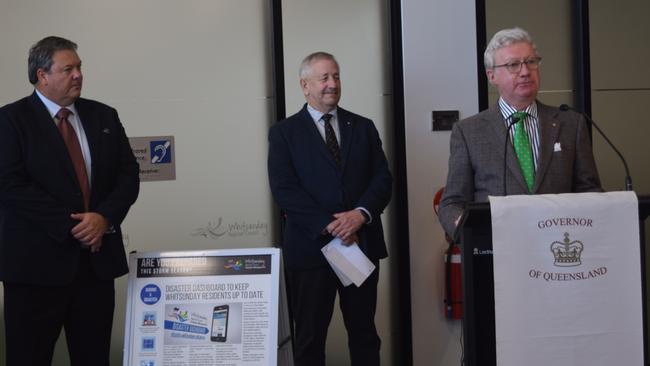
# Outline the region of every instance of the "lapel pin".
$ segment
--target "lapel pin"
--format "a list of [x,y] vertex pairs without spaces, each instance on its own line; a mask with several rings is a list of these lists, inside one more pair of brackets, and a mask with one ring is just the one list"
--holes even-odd
[[106,134],[110,134],[110,129],[106,128],[105,128],[101,131]]

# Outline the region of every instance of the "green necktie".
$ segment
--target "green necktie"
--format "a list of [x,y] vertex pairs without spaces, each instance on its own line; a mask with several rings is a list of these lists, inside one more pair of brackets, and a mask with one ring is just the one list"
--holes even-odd
[[531,146],[529,140],[524,123],[527,113],[525,112],[516,112],[511,116],[515,122],[514,129],[513,145],[525,180],[529,191],[532,193],[535,176],[535,170]]

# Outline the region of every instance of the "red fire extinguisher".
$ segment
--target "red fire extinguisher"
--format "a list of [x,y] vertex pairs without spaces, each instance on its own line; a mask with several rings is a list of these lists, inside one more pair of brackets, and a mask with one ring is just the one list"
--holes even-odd
[[458,244],[451,242],[450,243],[445,256],[445,316],[450,319],[462,319],[463,315],[462,290],[461,277],[461,251]]
[[[453,242],[451,238],[445,234],[446,241],[450,244],[445,254],[445,277],[444,314],[446,318],[453,319],[462,319],[463,313],[461,271],[461,251],[459,245]],[[434,212],[438,215],[438,207],[444,190],[444,186],[436,192],[433,201]]]

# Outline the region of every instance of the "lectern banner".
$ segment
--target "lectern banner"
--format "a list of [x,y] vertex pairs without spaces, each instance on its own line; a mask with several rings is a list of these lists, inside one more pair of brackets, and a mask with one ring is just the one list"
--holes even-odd
[[637,196],[632,192],[610,192],[549,195],[529,195],[498,197],[490,197],[492,219],[495,304],[495,326],[497,365],[502,366],[582,366],[643,365],[642,299],[638,210]]

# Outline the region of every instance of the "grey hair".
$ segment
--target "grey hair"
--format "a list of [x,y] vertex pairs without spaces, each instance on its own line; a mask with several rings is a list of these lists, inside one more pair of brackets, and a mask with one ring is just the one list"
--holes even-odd
[[501,48],[515,43],[524,42],[529,43],[533,48],[537,55],[537,48],[528,32],[522,28],[516,27],[509,29],[504,29],[497,32],[492,38],[485,49],[484,56],[484,65],[486,70],[494,68],[494,53]]
[[338,62],[332,54],[326,52],[321,51],[315,52],[305,57],[301,63],[299,70],[299,78],[304,79],[308,76],[311,71],[311,66],[315,61],[324,60],[330,60],[334,62],[338,66]]
[[53,63],[52,57],[56,51],[67,50],[77,51],[77,44],[67,39],[55,36],[49,36],[39,41],[30,48],[28,59],[28,75],[30,83],[34,85],[38,82],[38,78],[37,73],[38,69],[43,69],[45,72],[49,72]]

